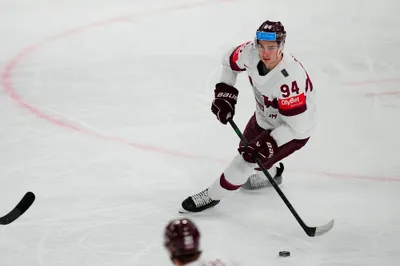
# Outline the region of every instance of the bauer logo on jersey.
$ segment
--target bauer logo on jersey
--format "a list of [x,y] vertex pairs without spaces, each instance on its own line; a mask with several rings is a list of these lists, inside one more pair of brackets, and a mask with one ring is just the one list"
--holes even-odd
[[287,98],[279,99],[279,109],[283,110],[287,110],[300,107],[305,105],[306,103],[306,98],[304,93],[301,93],[301,94]]

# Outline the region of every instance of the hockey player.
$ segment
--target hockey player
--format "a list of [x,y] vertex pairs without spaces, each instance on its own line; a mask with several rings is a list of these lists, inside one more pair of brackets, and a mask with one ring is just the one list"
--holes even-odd
[[175,266],[181,266],[185,265],[190,266],[227,266],[229,265],[219,259],[211,261],[204,261],[200,259],[202,252],[199,248],[200,244],[200,234],[198,229],[194,223],[191,220],[184,218],[170,221],[166,227],[164,233],[164,246],[168,251],[171,259]]
[[208,188],[188,198],[182,202],[183,211],[199,212],[216,205],[229,193],[240,188],[252,190],[272,186],[255,162],[254,155],[258,156],[277,184],[282,182],[283,165],[280,161],[303,147],[307,142],[316,123],[316,110],[315,97],[311,80],[303,66],[290,54],[284,51],[286,32],[281,22],[266,21],[257,29],[254,41],[249,41],[231,49],[223,59],[223,64],[221,77],[215,88],[215,97],[212,103],[211,110],[222,124],[228,124],[228,119],[233,118],[239,91],[234,87],[238,73],[246,72],[256,101],[256,108],[255,112],[248,122],[243,134],[249,143],[248,147],[241,142],[239,144],[238,153],[217,180]]

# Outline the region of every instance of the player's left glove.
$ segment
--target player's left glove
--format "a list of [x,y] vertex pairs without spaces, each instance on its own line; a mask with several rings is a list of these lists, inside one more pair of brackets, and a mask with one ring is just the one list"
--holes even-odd
[[251,142],[246,147],[242,142],[238,150],[242,156],[244,160],[250,163],[256,163],[254,158],[257,154],[262,161],[269,159],[274,155],[277,149],[277,144],[270,134],[270,131],[265,130],[261,133]]

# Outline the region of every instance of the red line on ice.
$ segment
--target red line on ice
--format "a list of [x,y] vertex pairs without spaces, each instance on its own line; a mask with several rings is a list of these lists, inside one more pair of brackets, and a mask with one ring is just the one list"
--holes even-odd
[[[385,84],[398,83],[400,82],[400,78],[392,78],[392,79],[372,80],[368,80],[355,82],[351,82],[343,83],[343,85],[355,87],[365,86],[372,85],[380,85]],[[394,91],[386,91],[378,92],[366,93],[367,96],[385,96],[396,95],[400,95],[400,91],[398,90]]]
[[[38,108],[24,101],[16,91],[12,82],[13,71],[22,60],[30,54],[41,48],[46,44],[68,37],[74,34],[98,27],[106,25],[111,23],[129,20],[138,15],[151,14],[159,12],[164,12],[189,8],[215,3],[217,1],[208,0],[200,2],[150,10],[150,11],[98,21],[54,35],[37,44],[25,48],[8,62],[1,75],[1,82],[8,96],[16,102],[22,107],[26,109],[37,117],[45,120],[52,124],[71,130],[83,133],[97,138],[122,144],[128,145],[134,148],[187,158],[202,159],[210,160],[226,164],[226,161],[208,156],[191,154],[142,144],[126,140],[121,138],[103,135],[97,132],[68,123],[54,117],[43,112]],[[312,174],[331,176],[379,181],[386,182],[400,182],[400,178],[382,177],[373,177],[344,174],[340,174],[321,172],[317,172]],[[234,2],[234,0],[218,0],[221,2]],[[350,83],[346,85],[364,85],[362,84],[352,84]]]
[[49,37],[37,44],[25,48],[8,62],[1,75],[1,82],[8,96],[24,108],[28,110],[36,116],[58,126],[71,130],[76,131],[102,139],[128,145],[135,148],[150,151],[189,158],[205,159],[222,162],[222,160],[208,157],[208,156],[197,155],[145,145],[122,139],[117,137],[107,136],[94,131],[71,124],[51,116],[45,113],[38,108],[24,101],[16,91],[13,85],[12,80],[13,71],[22,60],[26,57],[44,46],[45,44],[53,42],[87,30],[106,25],[111,23],[125,21],[140,15],[151,14],[159,12],[165,12],[190,8],[216,3],[216,1],[208,0],[205,1],[162,8],[155,9],[130,15],[113,18],[95,22],[86,25],[71,29]]

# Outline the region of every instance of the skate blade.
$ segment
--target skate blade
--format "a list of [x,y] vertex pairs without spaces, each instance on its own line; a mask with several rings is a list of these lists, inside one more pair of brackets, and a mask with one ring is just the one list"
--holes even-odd
[[184,209],[181,207],[178,211],[179,214],[181,214],[194,213],[189,211],[188,211]]

